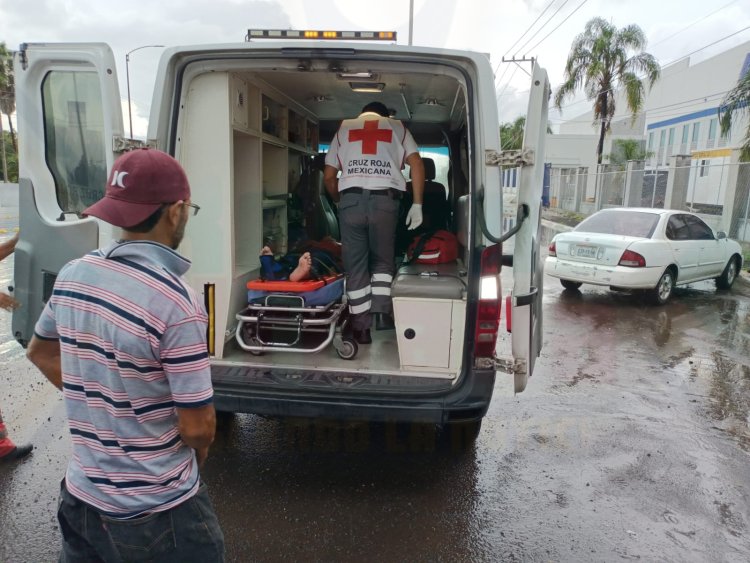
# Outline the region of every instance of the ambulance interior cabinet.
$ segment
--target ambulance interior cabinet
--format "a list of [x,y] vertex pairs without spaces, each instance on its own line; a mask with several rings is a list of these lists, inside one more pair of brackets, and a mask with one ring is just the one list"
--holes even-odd
[[[422,371],[430,368],[452,373],[460,368],[464,336],[464,328],[466,304],[464,300],[409,297],[393,297],[393,305],[401,368]],[[451,326],[451,332],[445,331],[445,326]]]

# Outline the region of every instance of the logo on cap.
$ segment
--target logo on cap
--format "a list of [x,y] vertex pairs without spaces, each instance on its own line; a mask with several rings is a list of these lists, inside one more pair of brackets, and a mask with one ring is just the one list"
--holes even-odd
[[117,186],[115,187],[125,188],[124,183],[124,179],[129,173],[125,171],[120,172],[114,169],[112,177],[111,186]]

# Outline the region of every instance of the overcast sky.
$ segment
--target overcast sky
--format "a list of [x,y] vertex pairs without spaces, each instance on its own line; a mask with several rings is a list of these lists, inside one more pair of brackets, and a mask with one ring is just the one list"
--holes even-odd
[[[562,81],[564,65],[573,39],[593,16],[605,17],[618,27],[637,23],[648,36],[648,50],[664,65],[690,54],[693,63],[750,40],[750,0],[741,0],[579,0],[414,0],[413,44],[445,48],[468,49],[489,54],[495,71],[501,121],[511,121],[526,111],[529,64],[501,63],[502,56],[534,56],[547,70],[554,88]],[[399,44],[408,44],[409,0],[150,0],[0,0],[0,40],[13,50],[22,42],[47,42],[68,41],[109,43],[115,54],[124,107],[126,112],[125,53],[139,46],[151,44],[172,45],[242,41],[248,28],[309,28],[349,30],[396,30]],[[135,137],[145,135],[156,66],[161,48],[146,48],[131,54],[129,67]],[[572,102],[564,106],[562,118],[554,112],[550,115],[553,124],[587,112],[589,102]]]

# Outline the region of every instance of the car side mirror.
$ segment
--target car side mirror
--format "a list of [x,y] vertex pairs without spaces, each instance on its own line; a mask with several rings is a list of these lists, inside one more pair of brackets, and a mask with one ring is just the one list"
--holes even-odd
[[716,234],[716,236],[717,240],[726,239],[727,237],[726,233],[723,231],[718,231]]

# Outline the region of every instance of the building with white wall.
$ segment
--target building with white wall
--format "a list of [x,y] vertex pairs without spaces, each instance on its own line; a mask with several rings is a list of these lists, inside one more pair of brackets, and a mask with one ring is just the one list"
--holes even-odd
[[[664,206],[690,209],[716,216],[711,225],[734,233],[741,238],[744,231],[750,234],[750,209],[738,210],[750,207],[750,165],[739,165],[739,149],[744,139],[748,124],[747,112],[736,117],[729,135],[721,136],[718,110],[727,94],[750,67],[750,41],[693,65],[687,57],[662,69],[660,78],[646,94],[642,113],[633,123],[622,95],[617,98],[617,112],[612,123],[612,133],[605,138],[605,154],[610,153],[613,142],[619,138],[633,138],[641,140],[653,155],[646,161],[643,182],[647,188],[649,178],[661,178],[660,182],[678,166],[689,167],[689,174],[679,174],[687,179],[679,190],[667,193],[654,191],[654,202],[665,196]],[[560,125],[560,135],[548,135],[546,161],[553,165],[553,177],[557,176],[559,185],[570,185],[574,174],[587,173],[584,202],[596,196],[596,157],[597,129],[592,127],[593,115],[591,110]],[[579,211],[591,211],[583,205],[578,202]]]
[[750,66],[750,41],[692,66],[687,58],[663,69],[662,76],[650,92],[645,106],[647,148],[655,154],[646,164],[647,168],[668,167],[673,154],[691,156],[691,168],[686,201],[697,206],[722,206],[727,196],[733,166],[738,166],[737,148],[742,144],[747,126],[747,117],[734,119],[733,127],[727,136],[721,136],[719,122],[719,109],[724,98]]
[[[551,163],[551,186],[556,186],[558,190],[552,189],[551,197],[553,207],[563,197],[560,192],[573,193],[571,189],[559,190],[560,186],[571,186],[576,183],[579,193],[576,199],[582,203],[567,202],[566,208],[587,212],[591,210],[587,203],[593,203],[596,191],[596,172],[598,167],[596,149],[599,139],[599,123],[594,121],[593,108],[561,124],[559,134],[547,134],[545,163]],[[645,123],[643,115],[638,115],[634,120],[629,112],[624,96],[618,94],[615,98],[616,113],[610,125],[612,131],[604,138],[603,153],[605,157],[611,153],[615,141],[619,139],[636,139],[642,142]],[[586,101],[590,106],[594,102]]]

